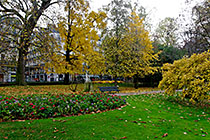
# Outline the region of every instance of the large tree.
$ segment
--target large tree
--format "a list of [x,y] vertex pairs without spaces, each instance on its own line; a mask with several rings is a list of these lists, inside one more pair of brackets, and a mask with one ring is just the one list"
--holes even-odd
[[98,30],[105,28],[106,24],[102,21],[106,18],[106,14],[103,12],[96,13],[96,12],[90,10],[89,3],[87,0],[70,0],[72,1],[67,0],[65,4],[65,11],[64,9],[65,14],[59,18],[59,21],[57,29],[61,38],[62,44],[58,44],[53,47],[53,53],[49,56],[51,61],[46,64],[47,71],[49,67],[54,72],[62,74],[65,73],[65,77],[64,80],[65,84],[69,84],[69,74],[82,73],[82,70],[87,70],[92,73],[95,74],[99,73],[102,68],[103,64],[103,57],[100,53],[100,49],[97,45],[98,40],[100,40]]
[[192,8],[192,23],[190,24],[188,24],[188,28],[184,33],[183,35],[184,39],[184,43],[185,43],[184,47],[187,51],[189,55],[192,55],[194,53],[200,53],[209,49],[210,49],[210,9],[210,0],[205,0],[200,3],[196,5]]
[[132,9],[131,2],[127,0],[112,0],[109,4],[103,7],[103,8],[107,15],[108,16],[107,21],[108,25],[105,33],[106,35],[104,39],[102,44],[103,48],[105,51],[104,55],[106,56],[108,53],[110,56],[110,58],[106,57],[111,60],[107,60],[106,64],[108,64],[107,69],[109,72],[114,78],[116,84],[117,77],[120,76],[121,70],[120,61],[121,63],[120,57],[120,53],[117,51],[122,49],[121,48],[120,42],[123,35],[126,31],[127,25],[128,27],[129,17]]
[[[59,0],[5,0],[1,0],[0,3],[0,14],[1,26],[6,27],[4,28],[9,28],[14,31],[10,32],[9,33],[6,29],[2,32],[1,32],[0,36],[6,40],[10,40],[14,43],[9,43],[9,46],[4,50],[7,51],[9,47],[10,48],[15,48],[17,51],[18,57],[16,78],[18,86],[19,85],[25,85],[25,71],[26,59],[29,52],[29,48],[33,45],[34,35],[35,29],[41,17],[48,8],[54,4],[58,3],[61,1]],[[9,23],[8,24],[7,20],[14,21]]]
[[[129,20],[127,27],[126,32],[122,34],[120,39],[118,41],[118,47],[116,43],[117,37],[113,36],[115,37],[106,38],[104,41],[103,45],[105,58],[106,58],[108,73],[115,76],[134,77],[134,85],[137,89],[137,81],[138,77],[144,77],[144,76],[154,72],[156,69],[152,67],[151,66],[151,62],[158,57],[155,53],[154,55],[152,44],[149,38],[149,35],[148,31],[146,31],[143,23],[143,19],[139,19],[141,18],[134,12],[133,11],[129,17],[130,22]],[[116,62],[118,65],[118,67],[116,67]]]
[[102,44],[104,51],[104,55],[106,59],[107,73],[113,76],[116,84],[117,83],[116,79],[120,76],[126,76],[135,77],[142,76],[152,71],[150,66],[150,61],[155,57],[153,54],[151,42],[150,42],[148,33],[145,29],[144,22],[146,15],[145,10],[141,7],[139,8],[143,10],[138,10],[139,6],[137,5],[132,5],[131,1],[121,0],[113,0],[110,4],[104,7],[105,11],[107,12],[109,25],[106,33],[106,37],[104,39]]

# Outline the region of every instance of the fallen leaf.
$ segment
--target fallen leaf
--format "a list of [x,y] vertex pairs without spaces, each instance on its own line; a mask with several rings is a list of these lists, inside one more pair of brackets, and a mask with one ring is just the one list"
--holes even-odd
[[56,133],[60,130],[54,130],[53,133]]
[[4,139],[8,139],[8,137],[4,137]]
[[123,138],[119,138],[122,139],[127,139],[127,137],[121,137]]
[[208,133],[203,131],[201,132],[204,133],[208,135]]
[[166,133],[161,137],[164,137],[168,136],[168,133]]

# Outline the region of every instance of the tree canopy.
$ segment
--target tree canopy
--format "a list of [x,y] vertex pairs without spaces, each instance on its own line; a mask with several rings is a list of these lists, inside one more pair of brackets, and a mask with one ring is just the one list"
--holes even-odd
[[[102,12],[97,13],[93,11],[90,11],[89,2],[85,0],[73,0],[71,1],[67,1],[65,8],[66,15],[59,17],[59,22],[56,28],[58,34],[61,38],[61,44],[57,44],[53,46],[53,53],[51,53],[49,57],[50,59],[46,65],[46,70],[51,69],[51,72],[60,73],[60,74],[65,73],[65,82],[68,83],[69,81],[69,74],[82,73],[83,70],[87,70],[95,74],[100,73],[103,69],[102,67],[104,63],[103,57],[100,53],[100,49],[97,43],[100,39],[98,31],[106,27],[106,23],[102,21],[106,18],[106,13]],[[83,65],[86,64],[87,66]]]
[[129,76],[131,77],[135,75],[143,76],[147,74],[152,73],[155,69],[151,67],[151,62],[158,57],[154,54],[152,44],[149,38],[149,33],[145,30],[143,22],[143,19],[140,19],[138,15],[134,12],[132,12],[129,18],[130,21],[127,26],[126,32],[121,35],[121,38],[118,38],[115,36],[105,38],[104,42],[103,43],[104,54],[106,59],[107,69],[108,73],[112,75],[117,77],[120,76]]

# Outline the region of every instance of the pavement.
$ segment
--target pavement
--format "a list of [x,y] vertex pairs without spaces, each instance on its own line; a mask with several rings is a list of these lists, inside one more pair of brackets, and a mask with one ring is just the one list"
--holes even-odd
[[[136,93],[116,93],[115,95],[119,96],[123,96],[134,95],[149,94],[159,93],[163,93],[166,91],[162,90],[157,90],[159,91],[147,91]],[[176,92],[179,91],[183,91],[181,90],[176,90]]]

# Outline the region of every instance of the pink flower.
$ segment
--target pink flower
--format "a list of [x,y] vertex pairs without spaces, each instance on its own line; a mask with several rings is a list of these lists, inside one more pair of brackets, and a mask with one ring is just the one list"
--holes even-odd
[[33,105],[33,103],[30,103],[30,105]]
[[42,107],[40,107],[42,108],[38,110],[44,110],[46,108]]

